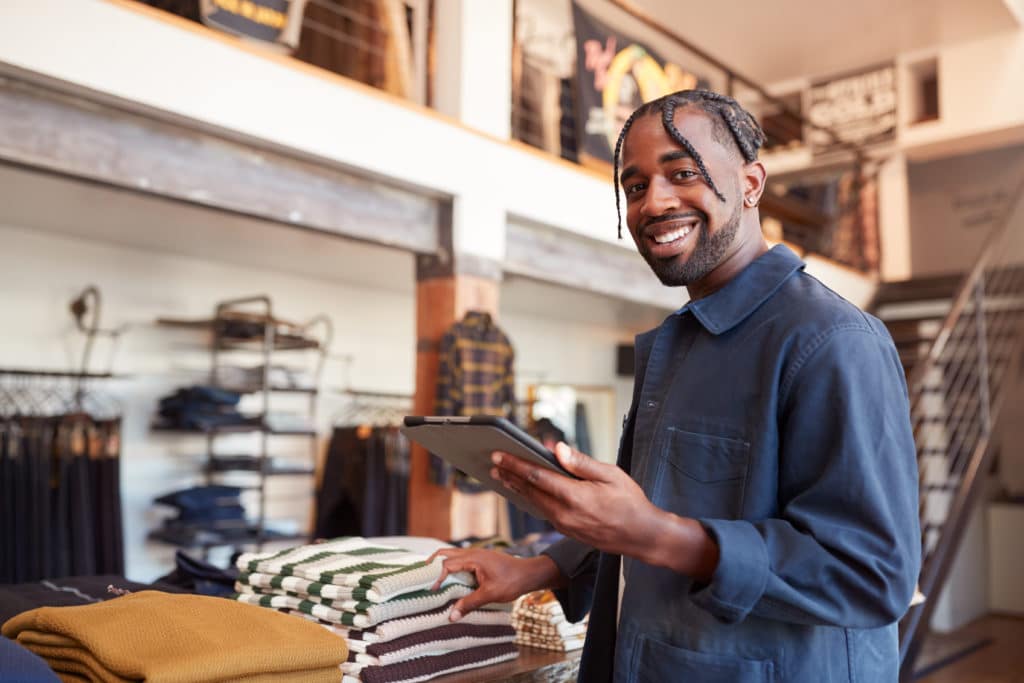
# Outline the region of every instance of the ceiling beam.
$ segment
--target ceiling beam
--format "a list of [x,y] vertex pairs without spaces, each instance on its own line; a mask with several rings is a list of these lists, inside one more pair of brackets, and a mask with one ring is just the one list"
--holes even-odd
[[311,160],[221,136],[192,126],[119,107],[103,100],[64,92],[50,86],[14,78],[0,77],[0,160],[45,171],[286,224],[313,229],[363,241],[425,253],[437,250],[439,199],[346,171],[327,161]]
[[624,249],[614,245],[511,218],[508,223],[505,261],[503,265],[505,272],[638,303],[674,310],[686,300],[685,289],[667,287],[661,284],[644,261],[634,249]]

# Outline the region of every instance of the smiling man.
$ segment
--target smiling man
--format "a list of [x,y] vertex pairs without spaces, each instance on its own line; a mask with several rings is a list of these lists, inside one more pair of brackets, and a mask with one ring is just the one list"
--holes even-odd
[[445,571],[474,570],[481,587],[458,603],[453,618],[488,602],[509,600],[532,589],[553,588],[572,621],[592,612],[579,680],[729,682],[896,681],[898,671],[897,622],[909,606],[920,563],[916,465],[904,377],[895,348],[883,326],[803,271],[803,263],[783,245],[770,249],[762,237],[757,207],[765,186],[766,170],[756,157],[764,136],[755,120],[732,99],[706,91],[682,91],[644,105],[627,120],[615,150],[615,181],[624,193],[627,225],[641,255],[665,285],[687,287],[691,300],[656,329],[637,337],[634,393],[615,467],[599,463],[560,444],[556,456],[578,481],[537,468],[507,454],[495,453],[492,476],[531,499],[568,538],[535,559],[519,559],[488,551],[443,550]]

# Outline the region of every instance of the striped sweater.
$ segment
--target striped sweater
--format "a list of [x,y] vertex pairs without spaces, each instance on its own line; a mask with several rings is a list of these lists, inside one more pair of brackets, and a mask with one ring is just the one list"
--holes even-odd
[[[276,588],[295,593],[372,602],[385,602],[402,594],[429,589],[441,574],[443,558],[439,557],[428,565],[426,556],[395,547],[374,545],[359,537],[346,537],[324,543],[302,546],[274,553],[249,553],[241,555],[235,564],[244,576],[243,583],[262,588]],[[446,585],[456,583],[475,587],[475,580],[471,573],[459,572],[446,578]]]

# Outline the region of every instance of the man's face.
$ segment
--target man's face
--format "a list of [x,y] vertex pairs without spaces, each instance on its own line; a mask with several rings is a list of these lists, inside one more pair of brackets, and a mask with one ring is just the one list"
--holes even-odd
[[676,127],[702,157],[709,174],[727,201],[721,201],[703,178],[695,161],[669,136],[662,123],[660,113],[635,119],[623,143],[621,180],[627,201],[626,221],[638,249],[662,283],[669,286],[686,286],[701,280],[722,262],[732,247],[741,222],[742,198],[740,183],[742,164],[737,152],[721,144],[713,135],[713,123],[702,110],[686,107],[677,109],[675,116]]

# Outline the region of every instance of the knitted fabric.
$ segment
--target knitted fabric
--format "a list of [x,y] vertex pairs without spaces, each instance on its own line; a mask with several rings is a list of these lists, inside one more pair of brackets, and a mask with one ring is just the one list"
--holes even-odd
[[[384,602],[402,594],[430,588],[441,575],[443,558],[438,556],[429,566],[425,561],[429,556],[409,552],[395,547],[374,545],[359,537],[349,537],[318,544],[302,546],[275,553],[242,554],[235,563],[238,569],[247,574],[247,581],[255,586],[268,587],[275,581],[281,584],[284,590],[330,597],[335,595],[360,601]],[[459,572],[448,577],[445,584],[458,583],[470,586],[476,585],[473,576],[467,572]],[[325,586],[344,586],[352,589],[351,595]],[[304,581],[294,580],[284,581],[282,577],[295,577]]]
[[344,665],[350,669],[346,670],[342,683],[353,683],[358,680],[364,683],[416,683],[440,676],[470,669],[488,666],[516,658],[519,652],[511,642],[470,648],[435,656],[420,657],[390,665],[378,666]]
[[[338,634],[346,638],[351,650],[364,651],[369,643],[389,642],[416,633],[451,624],[449,617],[454,604],[452,600],[441,607],[424,612],[383,622],[366,629],[345,628],[311,615],[285,609],[281,610],[321,624]],[[478,609],[463,616],[458,623],[464,625],[495,626],[508,626],[511,622],[510,612],[502,610]]]
[[219,598],[142,591],[101,603],[70,607],[43,607],[15,616],[3,625],[3,634],[44,658],[55,672],[94,680],[115,682],[144,680],[156,683],[202,683],[208,681],[337,681],[339,665],[347,658],[346,642],[317,625]]
[[[429,566],[420,562],[405,569],[393,570],[386,576],[363,576],[359,579],[372,586],[360,585],[356,586],[317,582],[302,577],[259,573],[242,572],[238,578],[238,582],[256,589],[320,599],[381,603],[405,594],[431,588],[440,574],[440,561]],[[446,577],[441,587],[456,584],[474,586],[472,574],[459,573]],[[418,579],[417,575],[422,575],[422,580]]]
[[321,600],[315,601],[292,595],[285,595],[256,592],[252,587],[236,584],[238,592],[233,596],[238,602],[272,608],[285,608],[314,616],[334,624],[365,629],[385,621],[413,615],[440,607],[451,601],[468,595],[473,589],[460,584],[452,584],[435,592],[423,591],[405,594],[384,603]]
[[585,636],[577,636],[569,638],[552,638],[536,637],[529,634],[518,632],[514,640],[515,644],[531,647],[562,652],[568,652],[580,649],[584,646]]
[[[348,662],[363,665],[387,665],[424,656],[432,656],[487,645],[513,642],[516,634],[512,626],[484,626],[463,624],[459,623],[425,630],[390,641],[370,644],[365,648],[365,652],[349,652]],[[345,671],[348,664],[343,664],[341,669]]]
[[521,645],[565,652],[580,649],[584,643],[587,626],[587,618],[575,624],[568,621],[560,604],[550,591],[540,591],[523,596],[516,600],[513,608],[512,623],[517,633],[515,642]]

